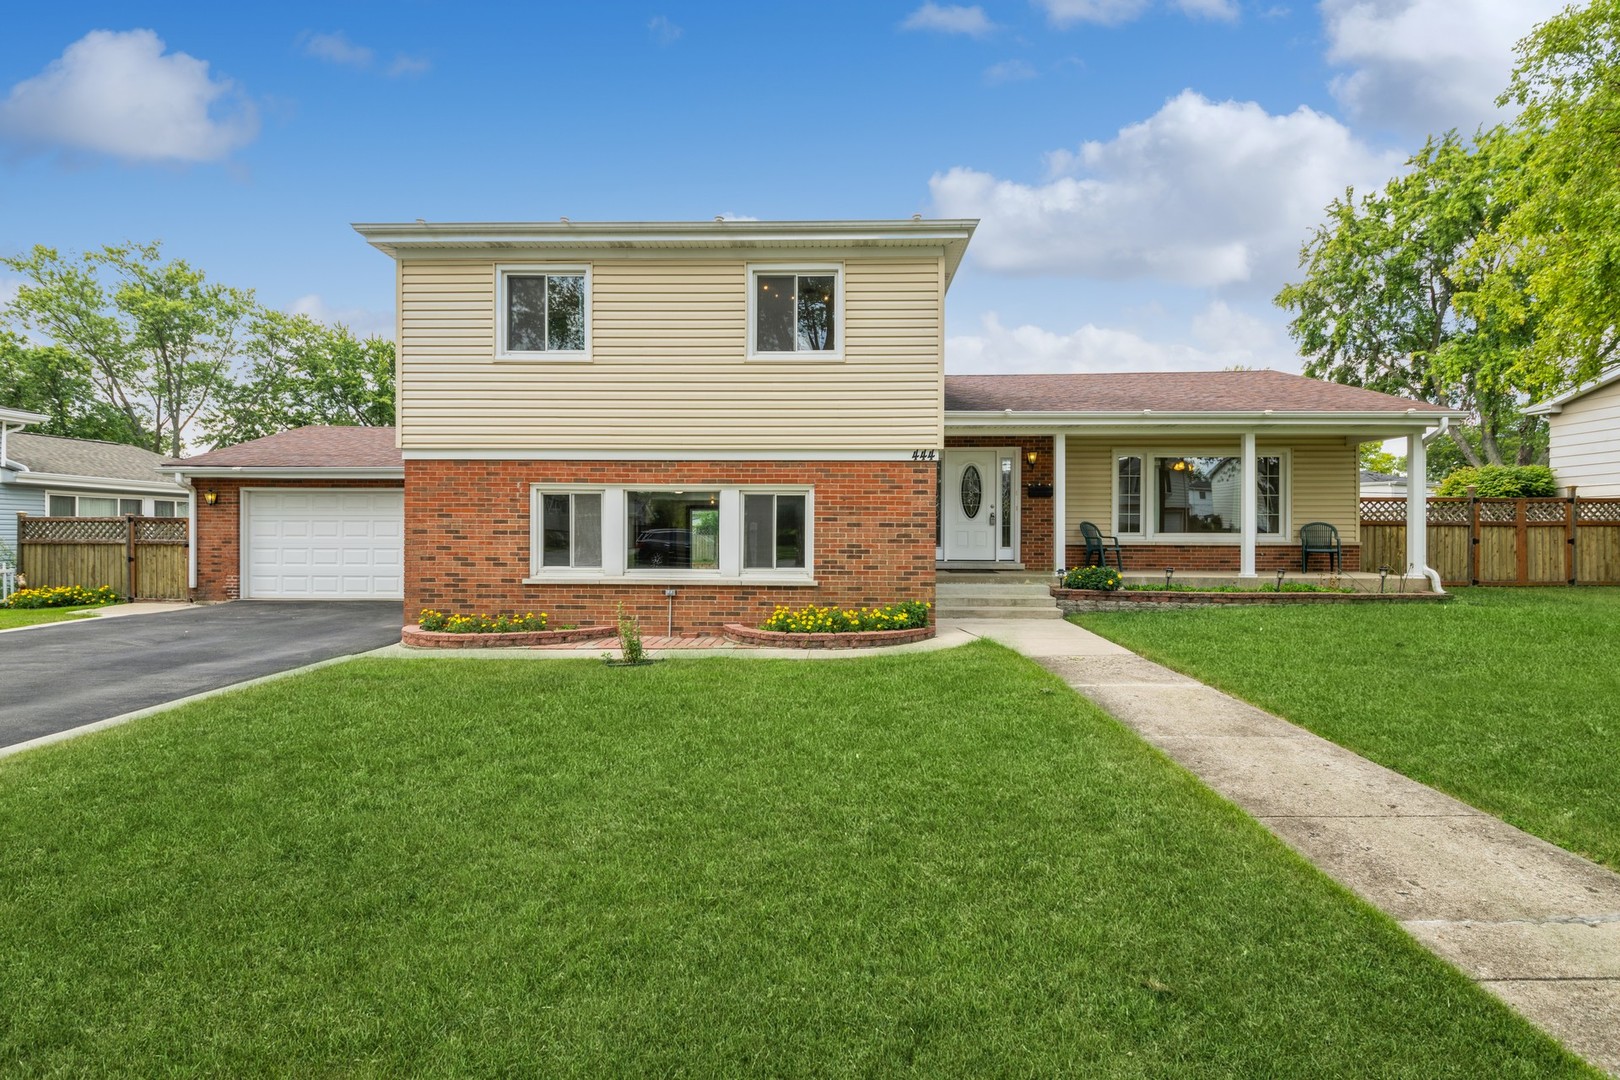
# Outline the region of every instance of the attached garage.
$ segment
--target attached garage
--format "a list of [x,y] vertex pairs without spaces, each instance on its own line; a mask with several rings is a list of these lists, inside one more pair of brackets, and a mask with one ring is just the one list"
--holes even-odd
[[242,598],[259,599],[403,599],[403,492],[399,490],[294,488],[290,489],[245,489],[242,502]]
[[404,468],[393,428],[317,426],[301,428],[209,452],[163,466],[185,478],[193,489],[193,598],[197,600],[403,600]]

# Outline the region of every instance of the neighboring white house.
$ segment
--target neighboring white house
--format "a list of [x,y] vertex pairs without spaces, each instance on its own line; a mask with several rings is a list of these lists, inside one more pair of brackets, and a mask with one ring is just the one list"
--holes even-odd
[[0,545],[14,553],[17,546],[17,516],[101,517],[131,514],[164,517],[186,517],[189,511],[189,490],[156,468],[165,458],[138,446],[34,434],[22,429],[46,421],[43,415],[0,407]]
[[1575,487],[1580,495],[1620,497],[1620,365],[1593,382],[1526,409],[1526,413],[1546,416],[1549,424],[1549,463],[1559,484],[1566,488]]

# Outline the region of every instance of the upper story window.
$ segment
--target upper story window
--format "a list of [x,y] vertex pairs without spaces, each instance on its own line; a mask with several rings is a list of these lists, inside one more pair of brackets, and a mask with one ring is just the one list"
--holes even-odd
[[843,354],[843,303],[841,266],[754,266],[750,268],[750,356],[789,357],[808,359],[840,359]]
[[563,359],[589,359],[590,271],[585,267],[500,267],[498,273],[498,355],[505,358]]

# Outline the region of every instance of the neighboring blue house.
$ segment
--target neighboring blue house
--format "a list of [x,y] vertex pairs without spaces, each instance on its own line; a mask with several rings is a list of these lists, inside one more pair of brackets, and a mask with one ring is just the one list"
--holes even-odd
[[188,517],[189,491],[155,467],[165,460],[161,455],[132,445],[31,434],[24,429],[47,420],[43,415],[0,407],[0,563],[17,550],[17,516],[102,517],[130,514],[164,517]]

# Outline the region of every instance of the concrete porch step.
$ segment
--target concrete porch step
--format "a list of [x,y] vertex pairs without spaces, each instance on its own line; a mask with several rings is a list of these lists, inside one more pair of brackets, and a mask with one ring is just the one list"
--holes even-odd
[[976,607],[1055,607],[1055,601],[1044,589],[1038,594],[1008,592],[948,594],[941,590],[936,595],[936,604],[967,608]]
[[1005,619],[1062,619],[1062,613],[1054,604],[1048,607],[1015,606],[958,607],[936,604],[935,615],[936,622],[946,622],[954,620]]

